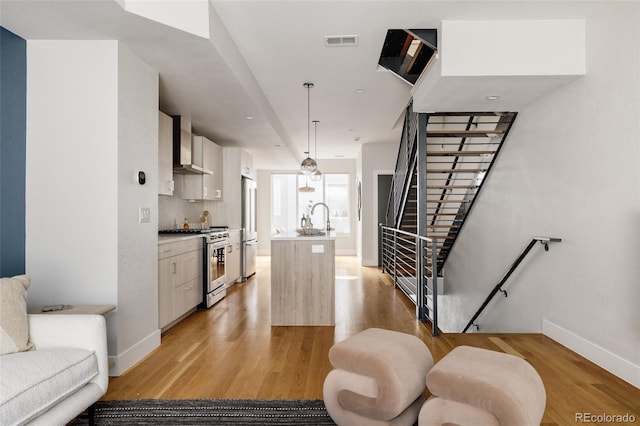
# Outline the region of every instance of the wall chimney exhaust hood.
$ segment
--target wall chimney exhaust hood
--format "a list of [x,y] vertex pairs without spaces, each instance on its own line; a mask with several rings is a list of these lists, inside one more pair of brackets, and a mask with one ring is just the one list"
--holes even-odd
[[194,148],[193,144],[193,140],[191,132],[191,122],[185,118],[180,116],[172,116],[173,122],[173,169],[174,173],[183,174],[214,174],[211,170],[204,169],[202,165],[202,146]]

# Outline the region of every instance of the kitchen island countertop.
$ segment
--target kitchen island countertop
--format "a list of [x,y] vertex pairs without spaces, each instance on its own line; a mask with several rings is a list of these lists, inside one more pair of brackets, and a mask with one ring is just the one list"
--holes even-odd
[[271,241],[290,240],[304,241],[307,240],[311,241],[318,240],[335,240],[336,236],[335,231],[331,231],[328,235],[312,235],[314,236],[299,235],[294,231],[288,231],[283,233],[273,234],[271,236]]

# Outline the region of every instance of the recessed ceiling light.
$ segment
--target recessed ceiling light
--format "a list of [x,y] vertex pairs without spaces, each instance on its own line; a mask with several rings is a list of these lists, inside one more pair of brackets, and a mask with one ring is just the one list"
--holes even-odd
[[358,94],[364,93],[365,90],[363,89],[357,89],[354,91]]
[[274,147],[278,148],[283,146],[280,144],[276,144],[275,143]]
[[354,136],[354,141],[358,142],[360,139],[359,135],[358,137],[357,135],[355,138]]
[[486,97],[487,100],[496,100],[500,99],[500,96],[495,95],[491,95]]
[[245,119],[249,120],[253,120],[255,118],[252,116],[248,115],[244,117],[246,118]]

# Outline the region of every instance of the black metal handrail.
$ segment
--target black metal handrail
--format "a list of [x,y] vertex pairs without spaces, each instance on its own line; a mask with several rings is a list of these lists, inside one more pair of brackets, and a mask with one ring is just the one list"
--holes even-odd
[[406,107],[402,135],[397,157],[392,189],[390,196],[392,200],[394,225],[398,226],[401,219],[400,216],[408,194],[412,175],[415,167],[416,158],[415,153],[416,147],[415,143],[418,131],[417,119],[418,114],[413,112],[412,100]]
[[502,289],[503,286],[537,242],[539,242],[544,245],[546,251],[548,251],[550,242],[562,242],[561,238],[545,237],[534,237],[514,262],[503,277],[492,290],[461,333],[465,333],[472,325],[478,327],[474,322],[480,315],[493,298],[498,292],[503,292],[506,298],[508,295],[506,291]]

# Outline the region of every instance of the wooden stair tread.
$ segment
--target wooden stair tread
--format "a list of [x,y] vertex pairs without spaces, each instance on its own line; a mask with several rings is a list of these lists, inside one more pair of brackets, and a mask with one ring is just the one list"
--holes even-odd
[[446,151],[427,151],[426,154],[428,156],[476,156],[488,154],[494,154],[497,152],[494,150],[472,150],[466,151],[448,150]]
[[427,173],[471,173],[486,172],[487,170],[486,168],[460,169],[431,169],[427,168]]
[[501,130],[453,130],[455,129],[448,130],[444,129],[442,130],[427,130],[427,137],[487,137],[505,133]]
[[427,199],[427,203],[468,203],[471,201],[466,199],[460,200],[453,200],[447,199],[443,200],[435,199]]
[[480,186],[476,185],[427,185],[426,188],[429,189],[476,189]]

